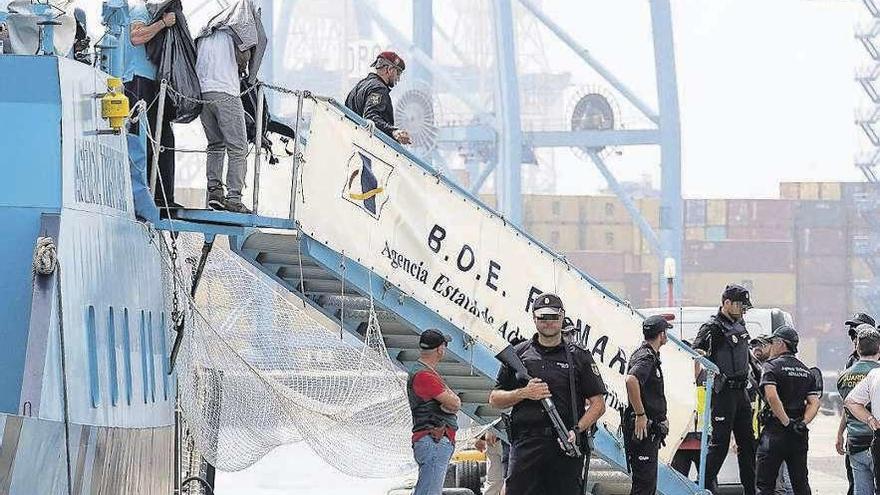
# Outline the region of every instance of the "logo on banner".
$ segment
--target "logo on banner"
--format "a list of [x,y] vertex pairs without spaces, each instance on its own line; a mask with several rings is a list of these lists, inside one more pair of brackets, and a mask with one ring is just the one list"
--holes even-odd
[[376,219],[380,217],[383,207],[389,199],[387,188],[390,177],[394,170],[393,166],[361,148],[355,146],[353,152],[348,161],[348,166],[347,180],[342,193],[343,198],[356,205]]

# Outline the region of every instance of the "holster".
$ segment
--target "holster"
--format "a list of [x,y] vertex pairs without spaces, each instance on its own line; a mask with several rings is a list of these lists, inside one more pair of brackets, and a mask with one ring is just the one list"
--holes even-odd
[[443,426],[433,427],[428,430],[430,436],[434,441],[436,443],[441,441],[444,436],[446,436],[447,426]]

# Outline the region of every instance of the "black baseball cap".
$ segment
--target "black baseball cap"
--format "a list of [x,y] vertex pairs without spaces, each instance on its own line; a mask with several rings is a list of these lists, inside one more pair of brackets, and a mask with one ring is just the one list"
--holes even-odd
[[730,300],[733,302],[742,302],[744,307],[748,308],[752,308],[749,291],[743,287],[737,284],[728,284],[726,287],[722,295],[722,303],[726,300]]
[[647,318],[643,321],[642,328],[644,337],[650,339],[655,337],[663,331],[667,331],[668,329],[672,328],[672,324],[661,315],[654,315]]
[[752,339],[751,339],[749,343],[751,347],[762,346],[771,343],[771,336],[765,335],[760,335]]
[[432,350],[444,344],[448,344],[452,340],[451,337],[442,333],[436,329],[428,329],[421,333],[419,341],[419,347],[423,350]]
[[533,314],[537,316],[549,314],[559,314],[565,310],[561,299],[558,295],[551,293],[542,293],[533,301],[532,306]]
[[797,331],[793,328],[787,325],[781,325],[774,330],[771,337],[774,338],[778,338],[788,343],[793,350],[797,350],[797,345],[799,342],[799,337]]
[[845,322],[845,325],[853,327],[856,327],[862,324],[867,324],[872,326],[876,326],[875,319],[869,315],[865,313],[855,313],[850,319]]

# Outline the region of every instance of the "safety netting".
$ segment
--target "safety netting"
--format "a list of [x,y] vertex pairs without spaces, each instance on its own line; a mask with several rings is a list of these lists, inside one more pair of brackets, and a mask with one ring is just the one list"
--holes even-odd
[[385,348],[375,310],[371,310],[363,342],[342,338],[338,328],[326,328],[308,314],[302,302],[280,285],[252,268],[235,253],[218,247],[210,252],[194,299],[189,298],[192,278],[203,248],[200,236],[181,234],[169,251],[178,253],[174,262],[178,276],[171,279],[185,323],[184,336],[176,363],[179,403],[191,441],[197,452],[218,469],[230,472],[248,467],[277,446],[304,440],[316,454],[340,471],[357,477],[392,477],[414,470],[410,440],[411,418],[406,395],[406,375],[392,363]]

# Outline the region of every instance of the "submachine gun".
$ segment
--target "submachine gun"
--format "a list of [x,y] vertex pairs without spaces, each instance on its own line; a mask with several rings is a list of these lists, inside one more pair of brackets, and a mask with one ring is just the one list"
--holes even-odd
[[[554,403],[551,398],[545,398],[540,401],[542,406],[550,419],[560,444],[566,456],[574,458],[580,457],[582,453],[580,449],[576,443],[569,441],[568,435],[568,431],[563,422]],[[497,359],[514,370],[518,379],[527,381],[532,379],[520,358],[515,352],[513,346],[508,346],[503,351],[496,355]]]

